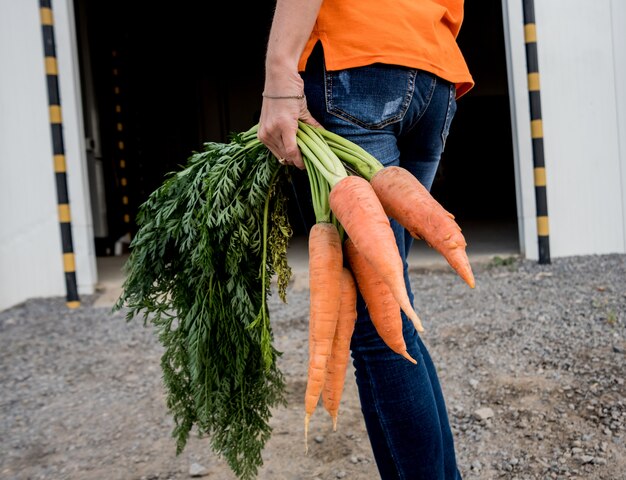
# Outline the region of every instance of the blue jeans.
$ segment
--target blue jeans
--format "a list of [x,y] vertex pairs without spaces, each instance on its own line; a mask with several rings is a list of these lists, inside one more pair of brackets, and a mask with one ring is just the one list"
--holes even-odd
[[[386,165],[399,165],[409,170],[430,190],[456,108],[454,85],[426,72],[381,64],[339,71],[324,71],[322,50],[317,46],[303,75],[309,111],[325,127],[360,145]],[[431,358],[410,320],[402,313],[404,335],[409,354],[419,363],[414,365],[393,351],[381,340],[370,319],[363,300],[359,294],[357,308],[358,316],[351,347],[362,411],[378,469],[382,480],[461,480],[456,461],[453,440],[441,387]],[[414,298],[409,279],[406,257],[413,239],[398,223],[392,220],[392,225],[403,261],[406,286],[412,303]]]

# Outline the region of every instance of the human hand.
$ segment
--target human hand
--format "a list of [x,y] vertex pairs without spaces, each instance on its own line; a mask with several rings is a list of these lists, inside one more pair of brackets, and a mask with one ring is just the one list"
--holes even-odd
[[300,88],[299,93],[291,93],[287,91],[283,96],[279,90],[275,92],[266,90],[264,94],[257,136],[262,143],[273,153],[281,164],[295,166],[301,169],[305,168],[301,153],[296,141],[296,135],[298,127],[298,119],[315,127],[321,126],[312,116],[308,109],[306,99]]

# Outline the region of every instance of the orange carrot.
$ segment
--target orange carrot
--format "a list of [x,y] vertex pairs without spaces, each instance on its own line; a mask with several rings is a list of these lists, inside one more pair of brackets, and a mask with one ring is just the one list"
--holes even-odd
[[333,431],[336,431],[339,406],[343,391],[350,354],[350,342],[354,329],[357,316],[356,305],[356,286],[354,278],[350,270],[344,267],[341,282],[341,297],[339,315],[330,357],[327,364],[325,385],[322,394],[323,403],[333,422]]
[[474,289],[475,281],[466,252],[467,243],[453,215],[444,209],[442,205],[434,199],[428,190],[407,170],[401,167],[391,166],[382,169],[375,173],[370,181],[384,208],[386,214],[395,219],[408,230],[413,237],[423,239],[433,248],[443,255],[449,264],[470,287]]
[[357,283],[360,292],[366,304],[371,320],[379,335],[391,349],[413,363],[417,363],[408,352],[402,330],[402,320],[399,306],[388,287],[361,253],[357,249],[349,238],[344,241],[344,252]]
[[309,280],[310,302],[309,347],[309,358],[307,382],[305,397],[305,446],[308,450],[307,436],[310,418],[316,407],[324,385],[325,375],[327,362],[330,356],[338,318],[341,298],[340,294],[343,265],[343,255],[340,235],[334,224],[323,222],[315,224],[311,229],[309,235]]
[[343,178],[332,187],[329,197],[330,207],[357,249],[362,253],[389,288],[400,307],[412,321],[419,332],[423,331],[421,321],[411,305],[404,280],[403,265],[389,220],[371,184],[362,177],[354,175]]

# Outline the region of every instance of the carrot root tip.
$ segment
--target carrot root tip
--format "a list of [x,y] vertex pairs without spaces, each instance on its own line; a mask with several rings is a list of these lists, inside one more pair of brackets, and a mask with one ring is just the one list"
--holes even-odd
[[337,425],[338,415],[337,413],[333,413],[332,416],[333,432],[336,432],[337,430]]
[[412,363],[417,365],[417,361],[405,350],[404,352],[401,352],[401,355]]
[[305,422],[304,420],[305,426],[304,430],[305,438],[305,455],[308,454],[308,431],[310,419],[311,414],[307,413],[305,415]]
[[411,316],[410,314],[409,317],[414,325],[417,331],[421,333],[424,332],[424,328],[422,324],[421,320],[417,314],[413,312]]

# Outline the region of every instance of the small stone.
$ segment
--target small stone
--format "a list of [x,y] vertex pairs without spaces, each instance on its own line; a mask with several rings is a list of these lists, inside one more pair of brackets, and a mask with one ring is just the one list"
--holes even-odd
[[579,458],[582,464],[589,464],[593,462],[594,461],[594,457],[590,455],[584,455],[580,457]]
[[320,435],[318,435],[314,437],[314,441],[317,443],[322,443],[324,441],[324,437]]
[[493,417],[494,417],[494,412],[491,408],[487,407],[483,407],[478,409],[474,411],[473,415],[476,419],[485,421]]
[[350,457],[350,461],[352,464],[356,464],[359,463],[359,460],[357,456],[354,455]]
[[474,389],[476,389],[479,384],[479,381],[475,379],[470,379],[469,382],[470,386]]
[[347,474],[346,473],[346,472],[342,470],[338,472],[337,471],[336,478],[345,478]]
[[478,460],[474,460],[476,461],[472,462],[471,467],[472,470],[480,471],[482,467],[482,465]]
[[208,475],[208,471],[205,467],[198,463],[192,463],[189,468],[189,476],[192,477],[200,477]]

